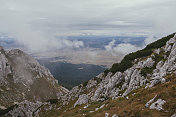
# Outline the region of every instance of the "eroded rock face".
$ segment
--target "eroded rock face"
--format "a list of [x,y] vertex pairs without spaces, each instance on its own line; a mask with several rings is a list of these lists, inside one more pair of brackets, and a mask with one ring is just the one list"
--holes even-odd
[[8,60],[4,54],[4,51],[2,47],[1,46],[0,55],[0,86],[1,86],[8,83],[5,78],[6,78],[8,74],[12,73]]
[[162,106],[167,102],[164,100],[160,99],[159,98],[156,102],[152,103],[150,107],[148,108],[153,109],[159,110],[157,111],[163,110],[163,107]]
[[74,105],[74,107],[77,105],[85,104],[88,103],[88,96],[85,94],[81,95],[80,95],[78,99]]
[[40,116],[36,113],[34,113],[36,110],[37,112],[37,110],[42,104],[42,102],[38,102],[38,100],[36,103],[30,102],[26,100],[18,104],[18,106],[16,107],[6,115],[8,116],[17,117],[21,116],[22,117],[31,117],[35,115],[35,117],[39,117]]
[[171,116],[172,117],[176,117],[176,113]]
[[29,85],[33,84],[34,80],[36,80],[36,79],[44,77],[45,78],[49,81],[50,81],[54,84],[58,83],[57,82],[53,77],[47,68],[46,68],[42,66],[34,59],[33,58],[22,51],[18,49],[13,49],[15,50],[11,50],[6,54],[9,59],[9,64],[15,69],[13,70],[18,70],[16,71],[15,72],[17,77],[13,77],[14,81],[14,83],[24,83],[25,85]]
[[151,87],[160,82],[164,83],[165,81],[164,76],[168,73],[170,73],[176,70],[176,55],[175,57],[176,53],[176,38],[175,35],[173,39],[172,37],[166,44],[165,47],[163,47],[161,48],[165,50],[165,52],[169,52],[170,53],[168,57],[164,59],[166,59],[166,61],[161,61],[157,63],[156,68],[157,69],[153,70],[152,78],[150,79],[152,79],[148,85],[146,86]]
[[48,101],[46,100],[58,98],[57,96],[63,95],[64,94],[68,92],[66,89],[58,85],[57,81],[51,74],[48,69],[42,66],[34,59],[22,51],[18,49],[14,49],[9,51],[5,51],[1,46],[0,49],[0,98],[0,102],[1,106],[6,107],[6,108],[15,104],[15,103],[19,103],[25,100],[32,102],[40,101],[41,102]]

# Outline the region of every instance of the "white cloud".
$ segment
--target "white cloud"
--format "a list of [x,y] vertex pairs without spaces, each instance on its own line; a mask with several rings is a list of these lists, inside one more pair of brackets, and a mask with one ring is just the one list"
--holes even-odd
[[134,52],[140,49],[141,48],[134,45],[127,43],[126,44],[124,43],[121,44],[118,44],[117,46],[112,49],[116,50],[114,51],[118,53],[122,52],[122,54],[127,54],[133,52]]
[[4,14],[0,14],[0,19],[1,19],[0,23],[1,29],[0,27],[0,32],[5,32],[12,36],[12,37],[16,39],[17,42],[25,46],[26,48],[27,49],[31,51],[43,51],[51,49],[58,49],[73,48],[77,48],[84,47],[84,43],[81,41],[76,41],[78,40],[72,41],[65,39],[58,39],[54,38],[54,35],[51,35],[41,30],[38,30],[32,27],[28,22],[31,20],[26,17],[22,17],[20,16],[24,14],[12,12],[5,11]]
[[151,35],[145,39],[144,42],[144,46],[145,46],[157,40],[157,38],[155,36]]
[[48,47],[78,47],[83,46],[83,43],[78,41],[72,42],[65,40],[60,40],[56,41],[54,37],[57,36],[80,35],[84,34],[103,35],[152,35],[150,34],[162,36],[170,33],[175,32],[176,28],[175,21],[176,17],[175,13],[176,9],[176,0],[111,0],[59,0],[0,0],[0,32],[4,32],[12,35],[17,38],[20,43],[23,43],[31,49],[38,50]]
[[116,40],[111,40],[113,41],[109,42],[109,44],[105,46],[106,51],[110,52],[112,55],[116,56],[120,54],[125,55],[129,53],[134,52],[142,48],[140,47],[138,47],[134,45],[128,43],[124,43],[118,44],[116,46],[115,41]]
[[113,40],[110,42],[108,42],[110,43],[103,48],[105,48],[107,52],[109,52],[114,56],[118,56],[119,54],[124,55],[128,54],[132,52],[134,52],[138,50],[140,50],[146,47],[146,45],[147,45],[157,40],[158,38],[155,37],[151,35],[145,39],[143,44],[140,46],[133,45],[129,43],[125,43],[115,44],[115,40]]

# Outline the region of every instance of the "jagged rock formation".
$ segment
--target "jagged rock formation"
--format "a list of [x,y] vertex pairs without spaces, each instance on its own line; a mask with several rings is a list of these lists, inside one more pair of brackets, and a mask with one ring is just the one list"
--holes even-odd
[[[33,109],[28,113],[34,113],[35,116],[43,116],[41,112],[50,111],[53,113],[53,111],[57,113],[57,111],[64,113],[70,110],[71,111],[80,106],[84,104],[84,108],[79,108],[79,110],[84,109],[91,107],[91,104],[96,104],[96,102],[100,102],[104,103],[108,100],[115,99],[121,99],[130,100],[131,95],[135,97],[135,93],[131,94],[130,93],[136,90],[142,89],[145,90],[150,89],[155,87],[159,84],[165,84],[166,80],[169,80],[165,77],[174,77],[175,79],[176,73],[176,35],[173,34],[149,45],[144,49],[128,55],[123,58],[122,62],[114,65],[108,70],[100,74],[94,78],[80,85],[73,88],[68,92],[62,87],[60,87],[56,97],[60,100],[53,105],[48,103],[42,103],[42,105],[38,104],[38,108]],[[1,72],[2,76],[7,76],[1,78],[0,83],[7,85],[9,81],[5,79],[9,78],[14,79],[14,83],[22,83],[22,85],[26,87],[25,92],[29,88],[29,92],[33,89],[29,86],[35,86],[36,79],[44,79],[55,87],[55,81],[48,71],[43,69],[39,64],[26,58],[22,57],[25,60],[18,60],[19,58],[13,56],[15,52],[7,52],[1,56],[2,60],[5,61],[1,65],[3,69]],[[143,104],[145,108],[150,109],[155,109],[158,111],[162,111],[164,110],[163,106],[167,105],[167,99],[161,98],[155,94],[151,97]],[[91,113],[95,113],[103,108],[107,108],[108,104],[102,104],[90,111],[87,112]],[[8,62],[11,61],[10,56],[13,60],[23,63],[29,63],[21,68],[21,65],[16,65],[15,62]],[[39,96],[31,99],[43,102],[41,101],[46,99],[43,99]],[[176,107],[174,106],[170,109],[172,110],[171,115],[172,113],[174,117],[175,110],[171,109]],[[28,71],[29,71],[35,74],[32,78],[29,74]],[[26,80],[21,73],[27,73]],[[175,85],[172,84],[171,89],[175,91]],[[9,114],[17,111],[18,108],[13,109],[15,110],[9,112]],[[46,98],[50,99],[56,92],[50,94],[51,96]],[[29,93],[24,93],[24,99],[28,100],[25,96]],[[172,98],[169,101],[173,100],[174,94],[170,94]],[[13,73],[13,78],[6,74],[10,74]],[[26,66],[31,66],[28,68],[35,68],[28,70]],[[9,67],[9,65],[16,66],[13,68]],[[118,116],[114,113],[110,113],[115,115],[110,115],[111,116]],[[109,116],[109,114],[105,112],[105,116]],[[53,88],[49,87],[48,90],[53,90]],[[15,68],[19,70],[19,71],[12,70]],[[1,105],[0,107],[4,107],[6,105]],[[36,102],[31,104],[36,105]],[[80,114],[85,116],[85,113]],[[21,57],[21,54],[17,55]],[[137,111],[135,114],[138,115]],[[40,67],[36,67],[36,65]],[[129,101],[130,103],[133,101]],[[128,64],[124,63],[127,62]],[[8,90],[8,88],[5,89]]]
[[[154,109],[160,112],[166,113],[167,116],[172,114],[174,117],[175,109],[175,103],[174,101],[176,94],[171,92],[175,91],[175,84],[170,82],[172,77],[174,83],[176,76],[176,36],[174,33],[149,45],[145,48],[134,53],[130,53],[129,55],[125,56],[121,63],[115,64],[109,69],[90,80],[80,85],[73,88],[65,95],[61,95],[59,104],[61,105],[56,104],[52,112],[56,110],[58,111],[65,116],[69,116],[73,114],[80,116],[90,115],[92,116],[95,114],[99,116],[115,116],[119,115],[126,116],[140,116],[139,110],[133,111],[131,104],[133,104],[133,100],[135,100],[137,104],[142,104],[139,107],[143,106],[142,111],[144,111],[143,115],[152,116],[148,111]],[[146,91],[151,90],[156,93],[148,96],[143,100],[134,97],[146,97],[140,95],[146,95],[141,92],[137,93],[132,93],[139,90],[143,90],[148,93],[150,93]],[[117,112],[109,110],[109,112],[104,111],[103,113],[99,115],[98,112],[105,110],[111,109],[111,106],[115,108],[114,110],[118,110],[121,108],[125,108],[121,113],[121,110]],[[159,89],[158,84],[165,88],[163,92],[156,92],[151,89]],[[125,105],[114,105],[112,100],[117,100],[116,104],[127,104]],[[169,112],[164,106],[168,106],[170,103]],[[128,104],[128,109],[124,107]],[[169,83],[172,86],[168,86]],[[127,112],[129,108],[130,112]],[[169,99],[166,97],[169,96]],[[142,101],[146,101],[145,103]],[[65,114],[68,112],[69,114]],[[166,88],[169,87],[169,89]]]
[[85,104],[88,103],[88,96],[85,94],[81,95],[80,94],[79,98],[74,105],[74,107],[77,105]]
[[166,103],[166,101],[161,99],[158,99],[156,102],[152,103],[150,107],[148,108],[153,109],[159,110],[157,111],[163,110],[162,106]]
[[176,117],[176,113],[171,116],[172,117]]
[[147,107],[148,108],[153,101],[154,101],[157,96],[157,94],[155,97],[148,101],[145,105],[145,107]]
[[18,104],[18,106],[16,107],[7,114],[8,116],[19,117],[17,116],[26,117],[32,117],[34,115],[37,117],[38,115],[39,114],[35,114],[38,112],[34,112],[42,105],[42,102],[38,102],[38,101],[35,103],[30,102],[26,100]]
[[[33,106],[37,108],[40,104],[36,103],[38,102],[44,102],[50,99],[52,99],[59,98],[57,97],[63,95],[68,92],[66,89],[61,86],[58,85],[57,80],[55,80],[51,74],[48,69],[42,66],[34,59],[22,51],[18,49],[14,49],[9,51],[5,51],[1,46],[0,49],[0,105],[2,108],[0,110],[3,110],[15,104],[19,107],[15,109],[17,113],[18,112],[22,116],[20,113],[22,110],[27,112],[31,110],[29,108],[33,109],[31,108],[35,102],[38,106]],[[10,111],[11,114],[15,113],[15,111],[14,112]],[[14,117],[19,115],[15,114]],[[24,104],[28,106],[24,107]],[[23,101],[26,100],[28,101]]]
[[[127,100],[128,98],[128,94],[134,90],[135,90],[141,87],[149,88],[154,86],[159,83],[165,83],[166,81],[165,76],[168,74],[176,74],[176,35],[172,34],[172,37],[167,40],[166,43],[159,47],[152,49],[151,48],[152,53],[146,56],[137,58],[132,61],[132,67],[127,68],[124,72],[120,71],[118,71],[114,73],[110,72],[106,73],[105,72],[100,74],[94,78],[85,83],[80,85],[73,88],[70,92],[63,96],[61,96],[61,99],[63,103],[63,105],[67,105],[71,102],[74,103],[73,108],[77,105],[85,104],[95,102],[102,102],[110,98],[115,99],[121,97],[126,97]],[[154,102],[152,102],[156,99],[154,98],[146,104],[146,107],[153,109],[160,110],[162,110],[162,105],[167,102],[163,101],[165,100],[159,99]],[[156,103],[157,107],[155,105]]]
[[[120,97],[124,97],[130,93],[130,92],[143,86],[148,87],[152,87],[157,84],[160,83],[164,83],[166,74],[171,73],[172,73],[176,74],[176,35],[173,34],[173,37],[168,40],[165,45],[159,48],[153,49],[152,50],[153,52],[148,56],[140,58],[138,58],[133,61],[134,65],[123,72],[118,72],[118,71],[114,74],[110,72],[106,75],[105,73],[102,73],[96,77],[91,80],[89,80],[86,84],[82,84],[79,86],[74,87],[67,95],[63,97],[64,104],[68,103],[69,101],[77,99],[81,100],[77,98],[81,95],[86,95],[89,97],[89,101],[92,102],[99,101],[103,101],[107,99],[108,98],[112,98],[112,99]],[[81,98],[82,102],[86,101],[87,103],[87,98]]]

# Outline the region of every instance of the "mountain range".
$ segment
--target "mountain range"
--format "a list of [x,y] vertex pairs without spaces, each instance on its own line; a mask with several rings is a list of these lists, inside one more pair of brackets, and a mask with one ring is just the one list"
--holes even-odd
[[0,100],[0,116],[25,117],[77,117],[95,117],[93,116],[102,117],[102,116],[109,117],[176,117],[176,34],[174,33],[147,45],[144,49],[129,54],[124,57],[121,62],[113,64],[111,68],[106,70],[85,83],[79,85],[74,87],[69,91],[63,87],[57,84],[57,82],[51,74],[48,69],[42,66],[34,59],[22,51],[17,49],[6,51],[1,47],[0,52]]

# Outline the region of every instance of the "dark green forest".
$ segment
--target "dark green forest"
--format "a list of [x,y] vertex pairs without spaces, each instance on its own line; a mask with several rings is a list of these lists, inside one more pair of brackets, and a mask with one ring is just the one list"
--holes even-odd
[[94,65],[90,64],[75,64],[59,62],[49,62],[48,60],[44,60],[40,59],[41,60],[38,60],[40,64],[48,68],[54,77],[58,80],[59,84],[67,88],[67,89],[71,89],[71,88],[89,80],[105,70],[106,68],[103,66]]

